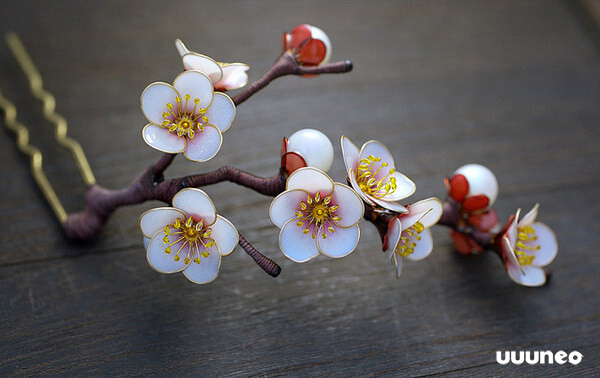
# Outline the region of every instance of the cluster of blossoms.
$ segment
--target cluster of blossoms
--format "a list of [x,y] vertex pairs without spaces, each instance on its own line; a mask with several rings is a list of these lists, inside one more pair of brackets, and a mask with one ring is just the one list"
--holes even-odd
[[[498,193],[497,179],[490,170],[476,163],[463,166],[445,181],[449,197],[444,203],[434,197],[407,204],[400,203],[415,192],[416,186],[408,177],[398,171],[393,156],[384,144],[372,139],[359,148],[346,136],[341,136],[341,148],[346,174],[346,184],[333,181],[327,173],[334,159],[334,149],[328,137],[318,130],[303,129],[282,140],[280,178],[286,182],[275,194],[269,209],[270,220],[279,228],[279,247],[286,257],[298,263],[306,262],[321,254],[331,258],[341,258],[355,251],[360,237],[359,221],[364,218],[376,226],[382,238],[382,249],[400,277],[405,259],[416,261],[425,259],[433,250],[431,227],[438,222],[451,227],[452,241],[461,254],[479,253],[493,248],[502,259],[511,278],[521,285],[536,286],[546,283],[546,275],[542,268],[553,260],[557,251],[556,239],[550,228],[536,221],[537,206],[520,221],[518,212],[501,231],[497,214],[492,208]],[[190,51],[180,39],[175,44],[185,68],[171,84],[156,82],[149,85],[141,95],[142,112],[149,122],[142,130],[143,140],[152,148],[168,154],[181,153],[191,161],[204,162],[214,157],[221,147],[224,132],[231,126],[236,114],[236,102],[223,92],[244,87],[248,81],[248,66],[242,63],[220,63],[207,56]],[[222,257],[231,254],[242,238],[231,222],[216,213],[215,205],[203,190],[187,187],[171,197],[171,206],[146,211],[140,218],[140,225],[145,241],[148,261],[152,268],[163,273],[181,272],[192,282],[201,284],[213,281],[218,275]],[[331,55],[331,44],[325,33],[316,27],[304,24],[284,35],[283,50],[300,67],[317,67],[327,64]]]

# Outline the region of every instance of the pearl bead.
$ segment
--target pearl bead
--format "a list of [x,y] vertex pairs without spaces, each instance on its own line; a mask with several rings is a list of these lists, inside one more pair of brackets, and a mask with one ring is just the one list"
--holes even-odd
[[313,129],[302,129],[291,135],[288,139],[287,152],[295,152],[304,158],[308,166],[317,168],[327,172],[332,164],[334,155],[333,146],[328,137],[320,131]]
[[487,208],[492,207],[497,197],[498,191],[498,185],[496,177],[490,169],[480,164],[467,164],[457,169],[453,174],[462,174],[467,180],[469,184],[469,192],[466,197],[467,198],[474,195],[482,194],[488,197],[489,201]]

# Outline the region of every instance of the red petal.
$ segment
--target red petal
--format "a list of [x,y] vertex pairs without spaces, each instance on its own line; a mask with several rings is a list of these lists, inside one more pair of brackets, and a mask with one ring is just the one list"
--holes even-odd
[[303,45],[303,44],[308,42],[311,38],[311,32],[308,24],[302,24],[294,28],[291,33],[284,34],[284,50],[292,49],[296,49]]
[[460,253],[466,255],[472,254],[472,251],[471,244],[469,241],[469,237],[463,234],[453,230],[451,230],[451,235],[453,239],[453,243],[456,250]]
[[450,183],[449,195],[458,202],[462,202],[469,191],[469,184],[465,176],[461,174],[456,174],[451,178]]
[[282,168],[288,175],[292,173],[299,168],[306,167],[307,165],[304,159],[298,154],[294,152],[288,152],[283,155],[281,165],[282,163]]
[[498,217],[496,213],[493,209],[491,209],[481,214],[471,215],[469,218],[469,222],[473,225],[479,230],[487,232],[488,231],[498,224]]
[[315,66],[322,62],[325,57],[326,53],[326,47],[324,43],[320,40],[312,39],[301,48],[297,54],[297,58],[303,65],[308,66]]
[[462,203],[463,207],[467,212],[471,212],[484,209],[487,205],[488,205],[489,201],[488,197],[484,195],[477,195],[468,198]]
[[[281,151],[280,155],[283,157],[286,154],[287,150],[287,143],[288,141],[286,137],[284,137],[282,142]],[[282,165],[283,167],[283,164]]]

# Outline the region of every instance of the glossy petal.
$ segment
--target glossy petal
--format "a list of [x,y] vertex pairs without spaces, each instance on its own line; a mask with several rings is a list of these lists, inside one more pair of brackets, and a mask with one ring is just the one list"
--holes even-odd
[[339,183],[335,183],[331,203],[339,205],[339,208],[335,211],[335,215],[341,217],[341,220],[334,222],[341,227],[349,227],[354,225],[360,221],[364,214],[364,206],[363,202],[359,196],[354,190],[347,186]]
[[317,236],[317,244],[320,252],[329,257],[334,258],[340,258],[346,256],[355,250],[359,240],[360,234],[359,225],[355,225],[348,228],[336,228],[334,233],[326,232],[327,237],[324,239],[320,233]]
[[166,104],[171,103],[174,107],[176,104],[175,99],[179,94],[174,88],[174,87],[166,83],[161,82],[157,82],[149,85],[143,92],[141,96],[141,108],[143,113],[148,120],[154,124],[161,125],[164,120],[162,114],[168,111]]
[[395,267],[396,265],[396,278],[398,278],[400,277],[402,273],[403,263],[403,258],[397,254],[394,254],[393,256]]
[[221,262],[221,256],[218,247],[214,246],[208,249],[209,255],[208,257],[200,257],[200,263],[191,262],[183,272],[184,275],[191,281],[198,284],[203,284],[211,282],[217,278]]
[[183,270],[187,265],[184,261],[185,256],[187,256],[187,248],[184,247],[183,258],[180,253],[180,260],[175,262],[174,257],[181,245],[181,242],[175,244],[170,247],[172,251],[170,254],[165,253],[165,249],[172,243],[179,239],[179,235],[168,235],[169,244],[164,243],[163,238],[166,236],[163,230],[161,230],[153,236],[147,248],[147,260],[151,267],[155,270],[162,273],[174,273]]
[[188,94],[192,97],[187,103],[187,111],[190,113],[195,108],[194,99],[198,98],[201,101],[197,104],[195,115],[199,109],[209,107],[213,99],[213,85],[211,80],[202,72],[194,70],[190,70],[182,73],[175,78],[173,85],[180,95],[182,99],[183,103],[185,103],[184,96]]
[[216,212],[215,207],[212,201],[204,191],[196,188],[185,188],[180,191],[173,197],[172,202],[173,206],[183,211],[188,217],[192,216],[196,222],[202,219],[205,227],[212,225],[216,220]]
[[359,151],[358,147],[347,137],[342,135],[341,139],[341,143],[342,153],[347,172],[351,170],[357,171],[356,170],[358,166],[360,149]]
[[285,224],[281,230],[279,237],[279,244],[281,250],[285,256],[298,263],[305,262],[317,256],[319,253],[317,246],[316,240],[311,238],[311,234],[303,234],[303,229],[297,226],[295,220],[291,220]]
[[156,234],[159,231],[164,229],[166,225],[171,224],[178,218],[185,218],[185,214],[181,211],[177,209],[169,207],[162,207],[149,210],[143,213],[140,218],[140,227],[144,236],[150,238]]
[[538,214],[539,206],[539,204],[536,204],[526,215],[521,218],[523,219],[518,220],[518,227],[521,227],[532,224],[536,219]]
[[223,138],[221,133],[217,127],[210,125],[205,125],[203,132],[196,132],[193,139],[188,139],[186,149],[183,154],[190,160],[198,162],[204,162],[209,160],[217,154],[221,147]]
[[416,245],[414,248],[414,252],[405,257],[410,260],[415,261],[421,260],[427,257],[432,252],[433,248],[433,241],[431,231],[428,229],[424,229],[420,235],[421,239],[414,241]]
[[401,219],[403,226],[405,229],[411,226],[419,220],[426,229],[437,223],[443,212],[443,206],[440,200],[434,197],[432,197],[414,203],[408,206],[408,215],[402,215]]
[[388,164],[387,168],[382,168],[377,175],[373,176],[376,180],[388,174],[389,169],[395,168],[395,165],[393,157],[391,153],[385,145],[380,142],[375,140],[371,140],[364,144],[361,149],[359,156],[359,159],[364,159],[370,156],[380,157],[381,161],[374,164],[372,170],[376,172],[383,162],[387,162]]
[[502,247],[501,245],[503,257],[505,261],[505,265],[507,268],[512,267],[517,269],[521,269],[521,266],[514,251],[513,245],[510,241],[508,235],[504,235],[502,238]]
[[488,208],[490,201],[488,197],[482,194],[474,195],[470,197],[465,199],[462,204],[464,209],[469,212],[482,211]]
[[143,140],[151,147],[165,153],[178,153],[183,152],[186,148],[186,137],[179,137],[175,134],[170,133],[168,129],[152,124],[148,124],[143,128],[142,133]]
[[390,201],[385,201],[370,197],[369,198],[370,202],[372,202],[383,208],[399,213],[407,213],[408,209],[402,205],[396,202]]
[[215,84],[215,88],[219,90],[232,90],[244,87],[248,81],[248,74],[245,72],[250,68],[248,65],[241,63],[232,63],[221,66],[223,72],[223,76],[221,80]]
[[217,221],[209,227],[212,229],[211,237],[214,239],[218,246],[220,254],[224,256],[228,255],[233,252],[238,244],[239,240],[239,235],[236,229],[232,223],[224,217],[217,215]]
[[388,230],[385,237],[383,249],[388,254],[394,251],[399,241],[401,236],[402,226],[400,219],[396,217],[388,224]]
[[408,177],[401,173],[396,171],[393,175],[389,176],[395,178],[397,187],[394,191],[386,195],[383,199],[387,201],[397,201],[407,197],[413,194],[416,189],[416,185]]
[[211,86],[220,81],[223,77],[223,73],[220,65],[213,59],[205,55],[192,52],[192,53],[185,54],[182,58],[183,64],[186,70],[194,70],[199,71],[205,74],[212,82]]
[[518,268],[513,266],[509,266],[507,270],[509,275],[513,281],[521,285],[535,287],[544,285],[546,281],[546,277],[545,273],[542,268],[530,265],[525,266],[521,266],[522,270]]
[[557,255],[558,249],[558,244],[554,232],[546,225],[540,222],[536,222],[530,225],[534,230],[537,237],[535,244],[540,246],[540,249],[531,251],[530,254],[536,256],[532,262],[532,265],[542,267],[551,263]]
[[324,64],[329,62],[332,52],[332,46],[329,38],[323,30],[315,26],[309,25],[309,28],[311,32],[311,37],[321,41],[325,47],[326,51],[325,56],[319,64]]
[[[386,208],[387,202],[385,201],[380,201],[380,203],[376,203],[374,198],[373,198],[369,196],[361,190],[359,185],[356,179],[356,174],[354,170],[350,169],[348,172],[348,178],[352,187],[362,199],[362,200],[371,205],[375,205],[377,204],[385,208]],[[407,212],[406,211],[405,207],[403,212]]]
[[302,189],[313,195],[320,192],[322,198],[331,194],[334,187],[334,183],[325,173],[318,169],[311,167],[307,167],[296,170],[288,178],[286,186],[287,190],[298,189]]
[[305,190],[296,189],[294,190],[288,190],[281,193],[272,201],[269,211],[269,214],[272,221],[278,228],[282,228],[288,221],[295,218],[295,212],[300,209],[299,203],[302,201],[306,202],[308,194]]
[[229,129],[235,117],[236,109],[232,99],[228,95],[215,91],[213,101],[205,114],[209,121],[208,123],[217,127],[222,133]]
[[182,40],[178,39],[175,40],[175,45],[178,52],[182,57],[190,52],[188,48],[185,45]]
[[469,191],[469,184],[467,179],[464,175],[460,174],[455,174],[449,182],[449,195],[458,202],[463,202],[465,198]]

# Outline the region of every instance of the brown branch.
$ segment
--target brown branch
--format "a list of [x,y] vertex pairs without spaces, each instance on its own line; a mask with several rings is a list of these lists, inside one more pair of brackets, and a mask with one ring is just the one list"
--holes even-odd
[[239,244],[250,257],[267,273],[273,277],[277,277],[281,272],[281,268],[272,260],[263,255],[256,249],[239,233]]
[[352,64],[349,60],[325,64],[319,66],[309,67],[300,66],[290,51],[284,51],[269,70],[262,77],[246,87],[246,89],[233,98],[235,105],[239,105],[266,86],[272,81],[279,77],[291,74],[300,75],[310,75],[334,73],[344,73],[352,70]]

